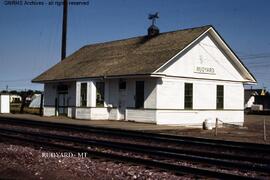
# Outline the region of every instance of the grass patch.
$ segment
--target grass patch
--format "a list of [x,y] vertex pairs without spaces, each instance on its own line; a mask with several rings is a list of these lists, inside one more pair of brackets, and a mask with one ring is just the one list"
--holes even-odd
[[[10,112],[16,114],[20,113],[21,105],[21,103],[11,103],[10,106]],[[28,114],[32,114],[39,115],[39,108],[34,108],[24,107],[23,112],[24,113]]]

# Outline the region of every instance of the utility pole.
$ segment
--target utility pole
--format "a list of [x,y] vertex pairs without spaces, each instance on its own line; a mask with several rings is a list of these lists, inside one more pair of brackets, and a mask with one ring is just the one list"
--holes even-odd
[[61,56],[61,60],[65,59],[66,57],[66,48],[67,32],[67,24],[68,8],[68,0],[64,0],[63,7],[63,16],[62,31],[62,43]]

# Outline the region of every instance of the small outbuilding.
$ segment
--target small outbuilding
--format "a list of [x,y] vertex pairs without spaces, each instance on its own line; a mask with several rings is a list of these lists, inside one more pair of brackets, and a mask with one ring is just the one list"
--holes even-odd
[[0,113],[10,113],[10,99],[9,94],[0,94]]
[[245,109],[251,109],[252,105],[254,105],[255,101],[255,97],[258,96],[264,96],[269,93],[266,90],[262,89],[245,89],[244,94],[245,105]]
[[41,104],[42,99],[41,97],[43,96],[40,94],[34,94],[31,99],[32,99],[31,103],[29,105],[30,108],[40,108],[40,106],[44,104]]
[[245,110],[248,112],[253,110],[258,111],[269,111],[270,109],[270,95],[268,91],[264,89],[245,89]]
[[89,45],[83,47],[33,80],[36,83],[44,83],[44,116],[65,115],[72,118],[95,120],[100,119],[123,120],[149,123],[175,125],[201,125],[204,120],[218,118],[226,123],[243,124],[244,118],[244,84],[256,83],[256,80],[236,55],[212,26],[199,27],[163,33],[154,34],[121,40]]

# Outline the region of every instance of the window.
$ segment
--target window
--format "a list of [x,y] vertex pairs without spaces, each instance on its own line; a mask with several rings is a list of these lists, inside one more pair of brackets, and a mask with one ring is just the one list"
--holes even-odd
[[219,109],[223,109],[224,107],[224,86],[222,85],[217,85],[217,92],[216,96],[217,94],[216,99],[216,108]]
[[60,93],[67,93],[68,91],[68,86],[66,85],[58,85],[57,88],[57,92]]
[[96,82],[96,107],[104,107],[104,82]]
[[184,108],[187,109],[192,109],[193,107],[193,84],[191,83],[185,83],[185,92],[184,97],[185,95],[184,99],[185,103],[184,101]]
[[81,90],[80,105],[82,107],[86,107],[87,105],[87,83],[81,83]]
[[126,88],[126,81],[125,81],[122,79],[120,79],[119,82],[119,90],[125,90]]

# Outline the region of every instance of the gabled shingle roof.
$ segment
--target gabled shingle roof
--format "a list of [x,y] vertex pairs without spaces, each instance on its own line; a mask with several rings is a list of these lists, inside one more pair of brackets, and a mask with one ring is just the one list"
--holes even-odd
[[157,36],[150,38],[144,36],[121,40],[96,44],[85,46],[34,79],[33,82],[39,82],[61,80],[80,78],[109,76],[126,75],[147,74],[151,74],[197,38],[212,26],[209,25],[196,28],[182,30],[164,33],[162,33]]

